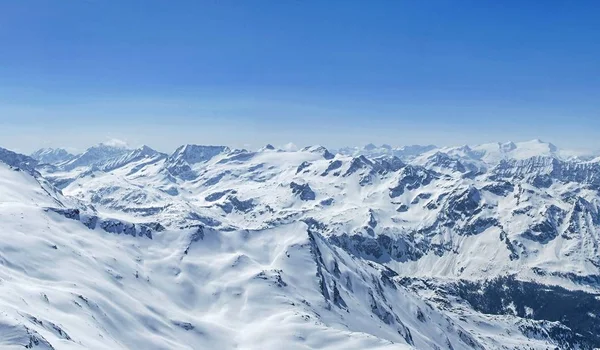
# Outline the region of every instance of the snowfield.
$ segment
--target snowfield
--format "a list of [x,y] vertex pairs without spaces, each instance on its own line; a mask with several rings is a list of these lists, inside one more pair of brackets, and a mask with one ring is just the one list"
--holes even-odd
[[145,146],[136,150],[99,144],[76,156],[59,149],[38,151],[30,157],[0,149],[0,349],[556,349],[592,349],[599,346],[600,287],[600,163],[593,157],[576,156],[538,140],[528,142],[442,148],[432,146],[347,148],[332,152],[318,145],[297,151],[281,151],[269,145],[256,152],[217,146],[184,145],[168,156]]

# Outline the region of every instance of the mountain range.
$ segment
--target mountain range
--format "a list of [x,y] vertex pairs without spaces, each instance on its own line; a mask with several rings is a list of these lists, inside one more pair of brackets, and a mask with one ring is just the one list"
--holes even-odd
[[454,147],[369,145],[332,150],[316,145],[296,151],[284,150],[268,145],[256,151],[217,146],[183,145],[169,155],[145,146],[135,149],[101,143],[75,155],[61,149],[42,149],[28,156],[0,148],[0,344],[2,348],[77,349],[478,349],[592,349],[600,347],[600,183],[600,159],[597,155],[571,152],[539,140]]

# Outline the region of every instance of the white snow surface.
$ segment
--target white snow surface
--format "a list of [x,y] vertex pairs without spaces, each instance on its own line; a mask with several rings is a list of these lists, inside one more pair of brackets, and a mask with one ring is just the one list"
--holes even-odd
[[[41,166],[34,170],[17,167],[14,159],[0,159],[0,348],[79,349],[370,349],[543,349],[557,345],[547,338],[529,335],[520,328],[526,320],[514,315],[486,315],[460,304],[447,308],[399,283],[403,277],[478,280],[505,275],[577,289],[597,291],[593,285],[582,285],[570,276],[599,275],[598,163],[566,159],[554,145],[538,141],[446,148],[418,147],[400,148],[383,147],[385,155],[369,145],[367,157],[357,148],[333,155],[321,146],[292,151],[265,147],[257,152],[186,144],[169,156],[145,147],[134,150],[105,145],[93,147],[69,160]],[[405,158],[393,156],[403,150]]]

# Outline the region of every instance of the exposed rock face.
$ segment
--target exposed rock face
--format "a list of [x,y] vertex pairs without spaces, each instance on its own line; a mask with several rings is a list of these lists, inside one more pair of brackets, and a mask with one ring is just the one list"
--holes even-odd
[[555,286],[550,286],[536,283],[517,280],[513,275],[494,279],[476,282],[464,280],[450,283],[438,283],[434,281],[405,278],[401,283],[417,290],[422,291],[434,289],[437,299],[436,303],[443,303],[447,305],[457,305],[451,302],[451,298],[458,298],[475,309],[485,314],[500,315],[514,315],[523,319],[517,325],[524,334],[535,337],[540,337],[555,343],[562,349],[592,349],[600,346],[600,330],[595,316],[600,310],[600,302],[597,294],[580,291],[574,291]]
[[407,166],[401,170],[398,178],[399,178],[397,183],[394,187],[390,188],[389,196],[393,198],[397,197],[401,195],[406,191],[414,190],[420,187],[425,186],[431,183],[437,176],[436,174],[431,172],[424,168],[411,166]]
[[314,192],[308,184],[298,184],[294,182],[290,183],[290,185],[291,190],[292,188],[292,193],[300,198],[300,199],[304,201],[308,201],[315,200],[316,196]]
[[133,224],[114,219],[103,219],[93,214],[83,213],[78,209],[51,208],[47,208],[47,211],[54,212],[67,218],[72,220],[81,221],[84,225],[90,229],[94,229],[98,227],[105,231],[110,233],[130,235],[136,237],[146,237],[152,240],[152,232],[161,232],[165,230],[165,227],[160,224],[155,222]]
[[600,163],[596,162],[585,162],[563,161],[555,158],[547,157],[531,157],[533,158],[522,160],[509,160],[501,162],[492,172],[500,178],[515,178],[524,179],[537,187],[546,188],[550,186],[554,180],[559,181],[564,183],[573,182],[589,185],[596,189],[600,189]]

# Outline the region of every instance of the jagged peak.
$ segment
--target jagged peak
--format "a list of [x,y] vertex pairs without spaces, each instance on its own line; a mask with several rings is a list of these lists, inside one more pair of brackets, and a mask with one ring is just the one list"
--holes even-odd
[[112,163],[131,152],[132,150],[125,147],[121,144],[100,143],[100,144],[89,147],[86,151],[63,162],[56,165],[59,167],[66,170],[71,170],[80,167],[104,168],[108,164]]
[[366,164],[368,165],[372,165],[373,163],[371,160],[364,155],[360,155],[358,156],[353,158],[353,162]]
[[461,151],[467,153],[471,152],[474,150],[471,147],[471,146],[464,144],[466,145],[464,145],[457,147],[456,148],[457,151]]
[[235,149],[231,149],[229,152],[230,155],[233,155],[245,153],[250,153],[252,152],[247,149],[243,148],[233,148]]
[[390,171],[394,171],[394,172],[399,170],[406,166],[406,165],[402,160],[402,159],[396,156],[390,156],[384,155],[374,158],[373,157],[373,162],[377,164],[385,170]]
[[131,152],[131,154],[133,154],[141,156],[148,156],[150,157],[158,155],[164,155],[164,154],[146,145],[142,145]]
[[146,151],[151,151],[155,152],[157,151],[152,148],[146,145],[143,145],[137,148],[137,150],[143,151],[148,152]]
[[309,146],[305,147],[300,151],[305,152],[317,153],[322,154],[325,159],[332,159],[335,157],[326,147],[319,145],[315,145],[313,146]]
[[67,150],[63,148],[58,148],[48,147],[46,148],[41,148],[31,154],[30,156],[33,157],[45,154],[67,154],[71,155],[71,153],[67,151]]
[[265,146],[259,149],[259,151],[272,151],[277,149],[272,145],[270,144],[266,144]]
[[514,142],[510,141],[509,142],[501,143],[499,143],[499,146],[501,150],[505,152],[509,152],[514,150],[518,147],[517,146]]
[[304,147],[299,151],[303,152],[318,152],[326,149],[324,146],[320,145],[316,144],[318,145],[313,145]]
[[189,163],[193,164],[205,161],[210,159],[218,154],[222,153],[226,153],[230,152],[230,148],[226,146],[204,145],[190,144],[186,144],[177,148],[174,152],[169,158],[172,160],[184,160]]
[[183,152],[196,149],[215,149],[213,148],[229,149],[229,147],[221,145],[211,145],[191,144],[183,144],[176,149],[175,152]]
[[41,163],[50,164],[58,164],[69,160],[74,158],[75,156],[66,150],[62,148],[42,148],[29,155],[34,159]]

